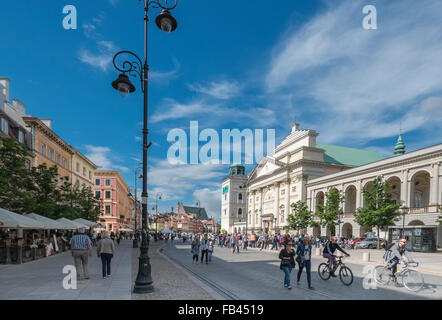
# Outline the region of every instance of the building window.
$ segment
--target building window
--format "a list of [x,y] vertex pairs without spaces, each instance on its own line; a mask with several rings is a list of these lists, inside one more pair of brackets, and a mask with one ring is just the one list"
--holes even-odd
[[30,169],[31,164],[29,160],[25,160],[25,167],[28,169]]
[[67,160],[64,158],[63,157],[62,164],[63,168],[65,168],[66,170],[67,166]]
[[75,188],[79,188],[80,184],[79,180],[76,180],[75,184]]
[[224,215],[227,215],[227,210],[225,208],[224,213]]
[[281,195],[284,195],[285,194],[285,190],[283,188],[281,191]]
[[1,129],[6,135],[10,135],[8,133],[8,124],[7,120],[2,118],[1,121]]
[[95,183],[98,187],[100,184],[100,179],[96,179]]
[[18,134],[18,140],[20,143],[24,143],[24,133],[21,131],[19,131]]
[[238,214],[239,216],[242,215],[242,210],[240,207],[238,210]]
[[105,184],[107,185],[105,186],[110,186],[111,185],[110,181],[111,183],[110,179],[106,179]]
[[110,191],[106,191],[105,193],[105,197],[106,199],[110,199],[111,197],[111,192]]
[[80,165],[77,161],[76,166],[76,171],[79,172],[80,172]]
[[95,194],[96,198],[100,198],[101,195],[100,191],[96,191]]
[[92,178],[91,171],[89,171],[89,178],[91,181]]
[[49,150],[49,158],[52,160],[54,160],[54,150],[50,149]]
[[46,155],[46,145],[43,143],[41,143],[40,146],[40,152],[42,155]]
[[240,200],[238,201],[242,201],[243,197],[242,198],[242,193],[239,193],[238,199]]
[[86,176],[86,169],[87,168],[83,167],[83,176]]
[[227,194],[224,195],[224,200],[227,200]]
[[58,154],[56,154],[56,163],[59,164],[60,164],[60,155]]
[[106,214],[110,214],[111,212],[110,208],[112,208],[108,205],[106,206],[105,207],[105,212]]
[[296,192],[296,186],[293,186],[292,188],[292,192]]

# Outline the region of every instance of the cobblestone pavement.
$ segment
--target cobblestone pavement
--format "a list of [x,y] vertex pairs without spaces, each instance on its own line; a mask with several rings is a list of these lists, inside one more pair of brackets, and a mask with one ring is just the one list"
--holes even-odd
[[234,298],[239,299],[262,300],[280,299],[285,300],[295,299],[299,300],[322,299],[341,299],[345,300],[356,299],[373,300],[406,299],[442,299],[442,277],[434,275],[424,275],[425,285],[421,292],[413,293],[403,287],[385,286],[378,286],[374,289],[368,290],[363,288],[363,282],[365,275],[363,271],[364,265],[344,262],[353,271],[354,281],[352,285],[348,287],[343,285],[338,278],[332,278],[326,281],[320,279],[317,273],[318,264],[326,260],[321,257],[312,257],[312,284],[315,290],[308,290],[305,272],[302,274],[300,286],[296,285],[296,274],[298,270],[298,266],[292,272],[292,280],[293,290],[289,291],[283,287],[283,273],[279,268],[278,251],[271,252],[251,250],[233,254],[230,249],[222,248],[216,246],[212,263],[208,265],[204,264],[192,265],[190,250],[190,244],[179,243],[164,247],[164,252],[167,256],[172,257],[204,278],[208,279],[222,291],[228,293]]
[[61,300],[67,299],[72,300],[102,300],[106,299],[131,300],[131,274],[132,242],[128,240],[121,240],[120,245],[116,245],[116,253],[113,259],[111,268],[112,274],[111,278],[103,279],[101,272],[101,261],[97,256],[94,247],[94,254],[89,259],[89,267],[90,279],[77,281],[77,289],[65,290],[62,285],[63,279],[67,274],[63,274],[63,266],[74,264],[72,256],[70,252],[66,252],[45,258],[19,265],[2,265],[0,269],[0,299],[18,300],[16,299]]
[[[150,258],[151,270],[152,279],[153,279],[154,292],[146,294],[132,294],[132,299],[137,300],[212,300],[216,298],[216,293],[211,292],[209,288],[203,289],[204,285],[192,277],[189,277],[187,272],[162,255],[159,251],[162,247],[166,248],[172,245],[163,241],[156,242],[152,241],[150,244],[148,253]],[[132,283],[134,283],[137,275],[138,267],[139,249],[133,249],[132,264]]]

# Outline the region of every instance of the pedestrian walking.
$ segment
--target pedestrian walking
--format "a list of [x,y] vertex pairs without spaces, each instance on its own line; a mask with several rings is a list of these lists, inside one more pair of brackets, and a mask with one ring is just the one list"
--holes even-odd
[[207,237],[207,234],[205,234],[203,239],[201,241],[201,264],[203,263],[204,255],[205,257],[206,264],[208,264],[208,258],[209,242],[210,242]]
[[305,267],[307,275],[308,289],[314,289],[311,285],[311,261],[312,247],[308,238],[309,237],[304,237],[304,241],[299,244],[296,252],[297,256],[296,260],[298,263],[299,268],[297,276],[297,285],[301,284],[300,283],[300,278],[304,268]]
[[110,237],[107,233],[103,235],[103,239],[99,241],[97,248],[97,255],[100,259],[101,257],[102,265],[102,274],[103,278],[107,278],[111,276],[111,260],[113,257],[115,253],[115,246],[114,242],[110,239]]
[[191,245],[191,252],[193,256],[193,263],[199,264],[198,263],[198,261],[200,249],[200,243],[198,237],[195,237],[192,242]]
[[85,228],[79,228],[78,233],[71,238],[70,243],[72,254],[74,261],[76,269],[77,276],[77,280],[82,280],[81,274],[83,274],[83,279],[89,279],[88,264],[88,258],[92,253],[92,242],[89,237],[85,233]]
[[295,252],[292,247],[293,243],[292,241],[289,241],[284,244],[284,248],[280,251],[279,255],[279,259],[281,259],[280,269],[283,270],[285,275],[284,280],[284,287],[288,288],[289,290],[293,288],[291,287],[290,282],[290,275],[293,268],[295,268],[295,259],[294,261]]
[[118,246],[120,243],[121,238],[121,234],[119,232],[116,237],[117,241]]
[[97,246],[97,236],[98,236],[96,232],[94,231],[92,235],[92,244],[93,246]]
[[208,257],[209,262],[213,261],[212,260],[212,255],[214,251],[214,241],[212,240],[209,242]]

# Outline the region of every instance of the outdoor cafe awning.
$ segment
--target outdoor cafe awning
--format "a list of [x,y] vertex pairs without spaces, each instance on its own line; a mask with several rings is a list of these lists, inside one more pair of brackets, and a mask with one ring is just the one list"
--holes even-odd
[[20,214],[15,213],[6,209],[0,208],[0,228],[21,229],[43,229],[45,228],[43,223],[30,218]]
[[79,218],[72,221],[88,226],[92,228],[97,227],[101,226],[100,225],[99,223],[90,221],[82,218]]
[[26,217],[33,219],[44,224],[44,229],[51,230],[55,229],[60,230],[66,229],[65,225],[57,221],[44,216],[39,215],[34,213],[29,213],[31,214],[27,214]]
[[133,232],[133,230],[128,228],[120,228],[119,231],[124,232]]
[[60,218],[56,220],[64,225],[66,229],[71,230],[77,230],[81,228],[89,229],[89,226],[84,225],[74,221],[70,220],[66,218]]

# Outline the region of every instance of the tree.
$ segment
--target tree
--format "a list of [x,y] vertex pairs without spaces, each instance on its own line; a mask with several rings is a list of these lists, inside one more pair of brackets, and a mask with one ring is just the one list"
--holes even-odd
[[310,226],[311,226],[313,217],[312,211],[308,210],[308,207],[306,203],[302,201],[297,201],[296,203],[292,203],[291,206],[294,212],[293,214],[289,214],[287,220],[288,218],[288,226],[292,229],[294,229],[298,231],[298,235],[301,229],[305,229]]
[[369,188],[364,187],[363,194],[364,202],[365,206],[362,208],[358,208],[355,214],[355,220],[359,225],[369,227],[376,227],[378,236],[377,247],[379,249],[380,237],[380,229],[394,224],[394,221],[398,221],[403,214],[406,214],[398,211],[400,204],[395,204],[392,200],[391,194],[389,192],[390,185],[387,180],[385,183],[379,175],[373,182],[372,186]]
[[27,168],[27,164],[32,154],[30,149],[25,145],[16,141],[15,139],[0,137],[0,207],[5,208],[18,213],[26,213],[33,204],[32,197],[28,191],[28,187],[32,185],[32,178],[30,170]]
[[321,205],[318,205],[317,215],[320,219],[320,222],[323,227],[330,227],[340,223],[340,216],[343,215],[343,211],[341,205],[344,201],[344,196],[335,188],[331,188],[327,194],[326,192],[326,202],[325,206]]
[[78,208],[80,217],[87,220],[92,221],[98,221],[98,218],[101,212],[101,202],[98,197],[95,196],[90,186],[83,186],[81,190],[78,193]]

